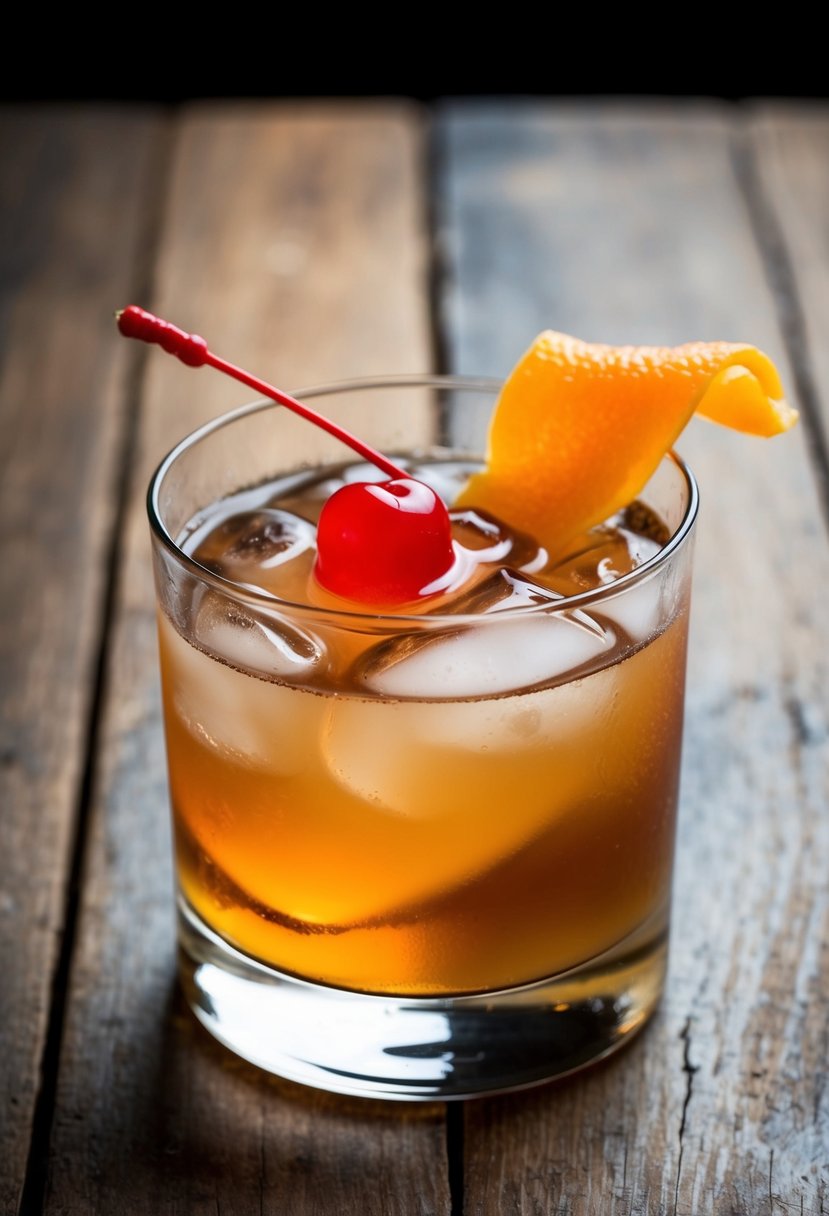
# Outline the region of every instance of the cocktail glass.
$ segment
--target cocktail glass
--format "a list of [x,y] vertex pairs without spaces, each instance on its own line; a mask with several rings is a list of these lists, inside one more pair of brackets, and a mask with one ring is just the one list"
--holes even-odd
[[[608,1054],[642,1026],[658,1002],[664,984],[679,773],[696,486],[690,473],[674,454],[665,457],[640,498],[666,525],[671,539],[635,572],[574,596],[490,612],[396,614],[284,601],[200,565],[181,546],[182,531],[218,501],[279,478],[298,495],[311,470],[350,463],[339,444],[266,401],[227,414],[184,439],[162,462],[149,488],[171,799],[176,850],[181,977],[198,1020],[232,1050],[269,1071],[328,1090],[401,1099],[466,1097],[540,1083]],[[450,480],[458,461],[479,461],[497,384],[431,375],[355,382],[307,390],[300,396],[332,415],[360,416],[355,429],[389,454],[439,462]]]

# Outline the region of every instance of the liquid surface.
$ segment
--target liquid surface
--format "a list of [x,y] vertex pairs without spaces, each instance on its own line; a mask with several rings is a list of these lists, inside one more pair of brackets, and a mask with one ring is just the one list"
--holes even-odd
[[[471,508],[450,510],[456,554],[455,565],[433,594],[399,606],[400,614],[432,614],[500,611],[573,594],[613,582],[654,556],[669,537],[663,523],[642,504],[637,502],[602,525],[574,539],[554,561],[533,538],[510,528],[484,512]],[[319,474],[301,475],[285,483],[246,490],[212,506],[193,520],[180,539],[181,546],[206,568],[234,582],[254,587],[286,601],[364,612],[368,609],[326,592],[314,578],[315,527],[325,501],[342,486],[356,481],[375,481],[383,475],[363,463]],[[450,460],[430,463],[401,462],[411,476],[431,486],[448,505],[456,498],[475,466],[470,463]]]
[[[441,591],[406,607],[407,620],[365,620],[357,626],[306,613],[241,605],[200,584],[174,622],[159,614],[169,764],[180,879],[184,895],[209,924],[239,950],[305,978],[359,990],[430,995],[504,988],[558,973],[609,948],[666,907],[670,883],[682,713],[687,609],[685,589],[666,608],[659,578],[651,577],[585,611],[547,612],[562,597],[612,582],[656,553],[665,531],[647,510],[638,506],[588,534],[554,565],[532,539],[472,510],[454,513],[457,570]],[[349,608],[313,582],[315,520],[326,497],[344,481],[372,475],[362,466],[240,493],[194,519],[182,544],[204,566],[227,579],[289,601],[327,608]],[[411,468],[451,502],[469,467],[447,462]]]

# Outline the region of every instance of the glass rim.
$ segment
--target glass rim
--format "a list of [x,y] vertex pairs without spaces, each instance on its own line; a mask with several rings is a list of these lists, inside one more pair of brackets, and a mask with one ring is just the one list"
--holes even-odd
[[[208,569],[183,550],[164,524],[159,502],[161,487],[168,472],[182,455],[224,427],[264,411],[285,408],[265,397],[225,412],[187,433],[161,459],[150,479],[145,501],[152,533],[177,562],[196,578],[231,598],[257,608],[273,611],[277,608],[326,620],[346,623],[384,622],[402,625],[419,623],[421,627],[459,626],[509,620],[530,615],[571,612],[612,598],[652,576],[682,547],[692,531],[699,508],[699,489],[694,475],[683,459],[672,449],[661,458],[672,461],[684,478],[689,496],[681,521],[667,543],[638,567],[610,583],[556,600],[483,614],[442,612],[438,613],[398,613],[382,610],[321,606],[283,599],[267,592],[245,587]],[[341,393],[385,388],[422,387],[498,393],[504,383],[496,378],[434,373],[367,376],[296,389],[292,394],[299,399],[329,396]]]

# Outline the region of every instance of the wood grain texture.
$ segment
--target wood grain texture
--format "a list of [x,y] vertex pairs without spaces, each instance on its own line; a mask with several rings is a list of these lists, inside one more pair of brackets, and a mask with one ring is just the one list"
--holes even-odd
[[[468,1106],[466,1113],[466,1212],[583,1216],[755,1216],[791,1212],[814,1216],[829,1210],[829,1101],[826,1010],[829,987],[829,780],[826,763],[829,716],[824,607],[829,555],[803,429],[767,445],[694,421],[679,445],[700,479],[703,505],[699,530],[671,966],[664,1003],[648,1030],[614,1060],[560,1086]],[[537,330],[550,326],[593,340],[669,343],[714,337],[753,340],[777,359],[789,387],[793,384],[763,263],[733,166],[734,127],[717,111],[455,105],[445,110],[438,139],[447,348],[453,370],[504,375]],[[809,314],[826,345],[826,309]]]
[[829,347],[825,317],[829,314],[829,227],[826,220],[829,197],[829,113],[826,106],[781,105],[756,107],[754,117],[745,134],[745,157],[753,172],[752,183],[758,195],[757,223],[772,266],[772,283],[777,292],[782,321],[798,354],[798,368],[815,435],[815,456],[822,466],[823,490],[829,508],[829,471],[826,467],[829,426]]
[[5,110],[0,117],[0,408],[0,710],[3,726],[0,747],[0,796],[3,864],[0,873],[0,1212],[15,1212],[23,1182],[46,1033],[52,982],[58,958],[95,681],[124,415],[125,386],[134,357],[111,343],[111,308],[134,289],[153,179],[152,166],[160,128],[151,112],[63,109]]
[[[60,1080],[46,1209],[50,1213],[234,1213],[354,1213],[432,1216],[449,1210],[443,1112],[430,1106],[414,1114],[319,1096],[267,1077],[221,1050],[183,1009],[174,985],[172,878],[144,488],[153,465],[174,440],[210,414],[240,401],[238,391],[217,376],[192,372],[156,352],[148,361],[132,505],[122,551],[122,574],[80,926]],[[201,332],[228,357],[288,384],[370,372],[424,369],[430,358],[423,272],[425,249],[418,178],[419,124],[418,115],[394,106],[277,106],[196,107],[181,122],[152,306],[187,328]]]

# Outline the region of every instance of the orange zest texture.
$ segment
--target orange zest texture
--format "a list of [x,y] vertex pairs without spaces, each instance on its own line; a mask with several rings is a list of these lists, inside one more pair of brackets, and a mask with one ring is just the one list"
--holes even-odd
[[636,498],[694,413],[745,433],[767,437],[789,430],[798,414],[786,401],[777,369],[767,356],[751,345],[699,341],[678,347],[614,346],[588,343],[550,330],[539,335],[506,380],[490,424],[486,468],[471,477],[456,505],[479,507],[534,535],[553,550],[581,532],[605,520]]

